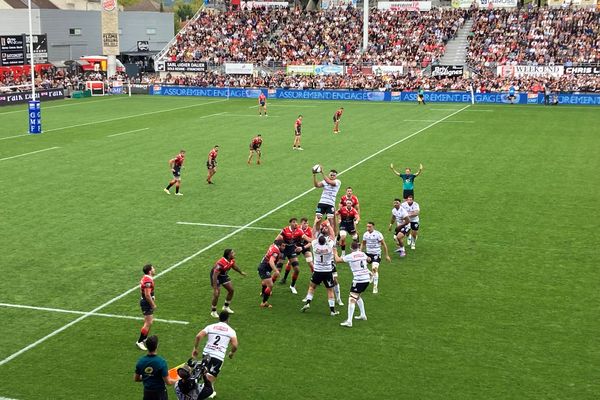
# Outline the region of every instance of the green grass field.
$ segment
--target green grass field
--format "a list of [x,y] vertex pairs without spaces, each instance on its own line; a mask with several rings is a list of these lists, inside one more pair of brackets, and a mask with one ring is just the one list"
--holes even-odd
[[[490,105],[343,103],[307,101],[271,101],[269,118],[258,118],[254,100],[234,100],[138,96],[43,103],[44,135],[25,136],[27,121],[25,106],[0,108],[0,327],[0,399],[141,399],[141,384],[132,382],[135,361],[143,354],[134,346],[142,321],[14,307],[29,306],[140,317],[137,286],[145,262],[156,263],[159,272],[171,269],[156,280],[157,318],[190,322],[186,325],[156,321],[151,331],[161,338],[160,351],[171,367],[189,358],[196,332],[211,322],[208,271],[227,246],[236,249],[238,263],[248,276],[231,273],[235,291],[231,324],[237,331],[241,347],[235,359],[226,361],[216,384],[219,399],[597,399],[600,393],[599,367],[598,234],[600,115],[597,108]],[[338,325],[346,316],[329,317],[324,288],[318,288],[311,312],[299,313],[309,278],[308,268],[302,259],[298,297],[277,286],[270,310],[258,309],[260,282],[255,268],[277,232],[250,228],[282,228],[291,216],[313,216],[320,191],[312,190],[311,166],[318,162],[341,171],[342,187],[351,185],[361,202],[362,221],[373,220],[394,248],[387,230],[393,198],[401,194],[401,181],[388,170],[391,161],[399,168],[424,164],[425,170],[416,181],[416,199],[421,206],[421,230],[416,250],[381,266],[380,294],[364,294],[369,320],[346,330]],[[167,162],[182,148],[187,150],[181,197],[167,196],[162,190],[170,178]],[[205,184],[205,156],[215,143],[221,146],[215,185]],[[250,138],[259,132],[264,136],[263,165],[246,166]],[[293,123],[298,114],[304,114],[303,152],[291,151]],[[346,108],[339,137],[331,134],[331,115],[340,104]],[[342,266],[340,278],[345,303],[350,283],[350,271]],[[176,222],[234,225],[243,229],[180,224]]]

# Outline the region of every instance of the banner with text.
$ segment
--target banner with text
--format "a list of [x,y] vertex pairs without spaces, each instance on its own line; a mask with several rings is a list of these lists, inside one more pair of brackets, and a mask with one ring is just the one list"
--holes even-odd
[[157,70],[160,72],[193,72],[191,73],[205,72],[207,69],[207,64],[204,62],[181,62],[165,61],[167,62],[157,63]]
[[151,89],[153,95],[172,96],[187,96],[210,97],[249,98],[258,98],[261,92],[267,96],[269,92],[265,89],[255,89],[233,88],[196,87],[172,86],[154,85]]
[[118,7],[117,0],[101,0],[101,23],[102,47],[103,55],[109,56],[113,55],[116,56],[120,54],[119,39],[118,14]]
[[579,75],[583,74],[600,75],[600,66],[564,66],[564,73],[567,75]]
[[[13,92],[9,93],[0,93],[0,106],[10,105],[15,104],[26,103],[32,100],[31,92]],[[50,89],[48,90],[42,90],[36,91],[36,100],[46,101],[47,100],[55,100],[64,99],[64,89]]]
[[564,66],[560,65],[554,66],[538,66],[516,65],[505,65],[503,66],[497,66],[497,75],[503,77],[511,77],[534,76],[542,77],[547,76],[558,77],[564,75]]
[[436,65],[432,67],[431,73],[432,77],[462,77],[464,72],[464,66],[440,65]]
[[277,8],[288,7],[288,2],[274,1],[243,1],[239,4],[241,9],[246,9],[250,10],[256,8]]
[[381,1],[377,3],[377,7],[379,10],[400,11],[430,11],[432,7],[431,1]]
[[387,101],[385,96],[389,97],[389,92],[371,91],[330,90],[304,90],[282,89],[277,89],[275,96],[278,99],[299,99],[322,100],[345,100],[368,101]]
[[516,8],[518,4],[518,0],[476,0],[476,4],[481,8],[493,9],[504,8]]
[[321,3],[321,9],[343,8],[345,8],[349,6],[356,7],[357,3],[357,0],[322,0]]
[[242,74],[249,75],[253,74],[254,70],[253,64],[249,63],[225,63],[225,73],[228,74]]
[[286,68],[286,74],[291,75],[314,75],[315,73],[315,66],[313,65],[288,65]]
[[316,75],[335,75],[333,74],[343,75],[344,73],[344,66],[340,65],[317,65],[314,70]]
[[451,6],[456,9],[467,9],[471,7],[473,5],[474,1],[475,0],[452,0],[451,2]]
[[396,73],[398,74],[402,74],[404,70],[403,66],[397,65],[373,65],[371,68],[372,74],[377,75],[387,75]]

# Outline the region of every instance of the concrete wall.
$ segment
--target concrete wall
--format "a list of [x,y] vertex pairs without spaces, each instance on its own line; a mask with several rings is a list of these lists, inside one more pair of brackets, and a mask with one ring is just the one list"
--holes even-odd
[[[78,58],[87,55],[101,55],[101,28],[100,11],[54,10],[43,10],[33,9],[32,13],[33,21],[33,33],[46,33],[48,37],[48,47],[49,61],[61,61]],[[137,51],[137,41],[149,41],[150,50],[160,50],[174,37],[174,22],[172,13],[144,12],[119,12],[120,41],[120,52]],[[27,10],[3,10],[0,14],[0,35],[28,33],[28,21]],[[80,29],[80,35],[71,35],[69,30],[76,28]]]

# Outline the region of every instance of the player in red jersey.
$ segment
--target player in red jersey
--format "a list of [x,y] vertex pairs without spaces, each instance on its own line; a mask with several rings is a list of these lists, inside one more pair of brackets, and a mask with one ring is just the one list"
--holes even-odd
[[[300,241],[300,245],[303,249],[303,255],[312,273],[314,269],[312,255],[309,244],[312,242],[313,238],[312,229],[309,225],[306,217],[301,218],[301,223],[299,227],[303,232],[309,239],[308,241],[304,240]],[[292,264],[288,261],[285,268],[285,272],[281,282],[282,284],[285,283],[289,274],[292,269]],[[305,246],[309,245],[309,247]]]
[[248,161],[247,162],[250,166],[253,156],[255,152],[257,155],[257,160],[256,164],[258,165],[260,164],[261,152],[261,147],[263,142],[261,134],[258,134],[257,136],[253,138],[250,144],[249,150],[250,150]]
[[334,124],[333,133],[339,133],[339,122],[341,118],[345,108],[341,107],[334,113],[333,120]]
[[228,291],[222,310],[227,312],[232,315],[235,312],[229,307],[233,297],[234,291],[230,278],[227,273],[231,268],[243,276],[246,276],[246,273],[242,271],[235,263],[235,253],[233,249],[225,249],[223,257],[218,260],[210,272],[210,277],[211,285],[213,289],[213,293],[211,305],[211,316],[215,318],[219,317],[216,306],[220,295],[220,287],[223,286]]
[[267,117],[267,108],[266,103],[267,99],[262,91],[258,98],[258,102],[259,116],[262,116],[264,112],[265,117],[266,115]]
[[[286,246],[283,253],[283,258],[287,258],[293,269],[292,281],[290,286],[290,290],[293,294],[297,294],[297,291],[295,287],[296,282],[299,275],[299,263],[297,257],[299,253],[304,253],[310,246],[310,238],[304,234],[304,232],[299,228],[296,217],[289,220],[289,226],[284,227],[276,239],[285,241]],[[280,271],[283,267],[283,262],[281,262],[276,266]],[[285,278],[280,281],[280,284],[285,284]],[[302,246],[303,241],[309,243],[309,244]]]
[[350,200],[352,201],[352,205],[357,211],[360,215],[360,206],[358,198],[353,194],[353,190],[350,186],[346,188],[346,193],[340,198],[340,202],[339,207],[340,208],[344,207],[346,203],[346,200]]
[[170,194],[170,188],[175,184],[175,195],[184,195],[179,192],[181,180],[181,169],[183,165],[185,158],[185,150],[180,150],[179,154],[169,161],[169,165],[171,169],[173,175],[173,179],[169,183],[167,187],[163,190],[168,194]]
[[273,244],[269,248],[258,267],[258,274],[262,281],[262,302],[259,307],[265,308],[269,308],[273,307],[267,302],[271,294],[274,282],[277,278],[279,274],[277,267],[277,264],[282,257],[282,253],[285,249],[286,245],[283,240],[275,240]]
[[300,143],[301,141],[301,136],[302,122],[303,116],[299,115],[295,122],[294,129],[294,137],[293,150],[303,150]]
[[358,234],[356,230],[356,224],[359,224],[360,218],[358,211],[354,208],[352,204],[352,200],[346,200],[345,206],[340,208],[336,213],[337,215],[339,227],[339,233],[338,237],[341,249],[342,249],[342,257],[345,256],[346,242],[346,238],[349,233],[355,242],[358,240]]
[[153,322],[153,313],[156,308],[156,304],[154,300],[154,280],[153,278],[156,272],[154,266],[151,264],[146,264],[143,268],[144,275],[140,281],[140,286],[141,294],[140,305],[144,318],[144,323],[138,340],[136,343],[137,347],[147,352],[145,342]]
[[206,165],[208,170],[207,179],[207,183],[209,184],[213,184],[212,179],[212,178],[216,172],[218,151],[219,151],[219,145],[215,145],[208,155],[208,159]]

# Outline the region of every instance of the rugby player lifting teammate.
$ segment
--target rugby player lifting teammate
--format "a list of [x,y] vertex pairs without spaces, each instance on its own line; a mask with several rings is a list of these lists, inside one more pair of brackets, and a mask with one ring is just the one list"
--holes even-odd
[[262,294],[262,302],[259,307],[266,308],[271,308],[272,306],[268,302],[273,287],[273,283],[277,278],[279,274],[277,267],[279,261],[286,246],[285,241],[276,239],[269,248],[258,267],[258,274],[261,279],[262,289],[261,296]]
[[324,175],[322,165],[320,173],[322,174],[323,180],[317,181],[316,175],[317,173],[313,171],[313,181],[314,187],[323,189],[319,202],[316,207],[315,224],[316,230],[319,230],[323,215],[325,215],[331,226],[334,230],[334,233],[337,233],[335,222],[335,207],[337,194],[341,186],[341,181],[335,177],[337,177],[337,170],[331,169],[328,176]]
[[175,184],[175,195],[184,195],[179,192],[181,180],[181,168],[183,168],[183,164],[185,160],[185,150],[180,150],[179,154],[168,162],[171,169],[173,175],[173,179],[169,183],[167,187],[163,190],[168,194],[170,194],[170,188]]
[[[280,240],[284,241],[286,246],[283,252],[283,258],[287,258],[293,269],[294,270],[290,287],[290,291],[294,294],[298,294],[295,285],[299,275],[299,263],[297,258],[299,253],[304,253],[310,246],[309,244],[304,246],[302,244],[303,242],[310,242],[311,238],[304,234],[303,230],[298,226],[296,217],[289,220],[289,226],[283,228],[279,235],[277,236],[276,240]],[[280,271],[283,267],[283,262],[277,263],[277,267]],[[279,283],[281,284],[285,284],[285,278]]]
[[258,134],[257,136],[252,139],[249,147],[249,151],[250,151],[247,163],[250,165],[253,157],[253,154],[256,153],[257,157],[256,165],[257,164],[258,165],[262,162],[260,161],[261,157],[261,147],[263,142],[261,134]]
[[223,286],[228,291],[222,310],[232,314],[235,312],[229,307],[235,292],[227,272],[231,269],[236,271],[243,276],[247,276],[245,272],[241,271],[235,262],[235,253],[233,249],[225,249],[224,252],[223,257],[218,260],[210,272],[210,280],[213,290],[213,294],[211,304],[211,316],[215,318],[220,317],[217,313],[217,305],[220,294],[220,287]]
[[137,347],[142,350],[147,351],[145,342],[153,322],[153,313],[156,308],[156,304],[154,300],[154,276],[156,272],[154,267],[151,263],[143,266],[144,275],[140,281],[141,298],[140,303],[141,310],[144,316],[144,323],[140,333],[139,339],[136,343]]

